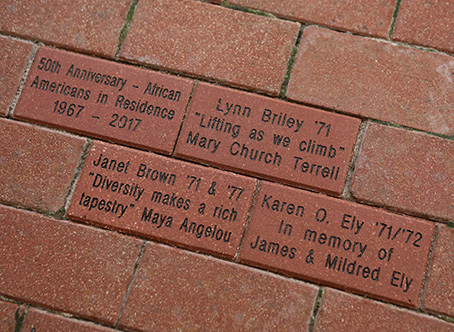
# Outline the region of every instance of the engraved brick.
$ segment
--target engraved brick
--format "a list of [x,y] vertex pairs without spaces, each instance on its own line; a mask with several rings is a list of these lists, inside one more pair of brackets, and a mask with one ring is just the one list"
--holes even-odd
[[306,0],[303,2],[296,0],[229,0],[229,4],[239,5],[245,7],[268,12],[288,19],[301,21],[307,23],[313,23],[330,27],[335,29],[351,31],[362,34],[375,36],[387,39],[396,2],[395,0],[369,0],[363,1],[349,0],[345,1],[319,0]]
[[13,303],[9,302],[0,301],[0,331],[14,331],[15,325],[16,325],[15,318],[15,314],[18,309],[18,305]]
[[143,331],[236,331],[307,331],[317,291],[317,287],[216,259],[156,244],[148,243],[135,278],[120,321],[120,327]]
[[431,260],[430,268],[428,273],[428,277],[424,291],[424,298],[421,306],[426,310],[434,313],[448,315],[454,318],[454,258],[452,254],[454,249],[454,229],[448,227],[440,224],[437,228],[437,236],[435,240]]
[[148,153],[96,142],[91,148],[68,211],[68,216],[85,222],[93,223],[158,240],[177,244],[194,249],[213,253],[232,258],[237,253],[256,186],[257,180]]
[[299,186],[325,191],[339,196],[343,189],[358,131],[360,120],[282,101],[198,82],[176,149],[176,156],[209,163],[223,168]]
[[281,87],[292,48],[295,43],[299,28],[299,24],[242,12],[196,1],[158,0],[160,1],[140,1],[138,5],[127,37],[120,53],[121,58],[152,66],[224,82],[238,86],[259,90],[277,96]]
[[69,318],[37,309],[31,307],[28,311],[22,331],[28,332],[61,331],[93,332],[111,332],[118,331],[109,328],[93,324],[94,323],[87,322]]
[[41,47],[37,53],[15,112],[15,117],[49,125],[83,134],[145,149],[149,149],[169,154],[173,149],[193,84],[191,80],[183,79],[90,57],[44,47]]
[[416,307],[419,300],[434,229],[433,223],[408,217],[393,214],[377,209],[267,182],[262,182],[256,199],[240,253],[240,261],[298,277],[411,307]]
[[141,241],[118,234],[92,228],[64,221],[54,220],[37,214],[0,206],[0,257],[0,291],[6,296],[54,310],[62,311],[113,325],[119,313],[141,245]]
[[369,124],[366,132],[355,168],[351,191],[354,197],[359,200],[418,215],[446,220],[454,220],[454,141],[440,138],[421,133],[375,124]]
[[21,79],[29,57],[33,47],[31,43],[15,40],[1,36],[0,37],[0,48],[2,51],[0,55],[0,116],[6,116],[9,108],[17,91]]
[[454,331],[454,325],[436,318],[374,301],[338,291],[330,289],[326,289],[324,294],[319,312],[315,324],[314,332],[323,332],[334,331],[339,332],[362,331],[379,332],[386,331],[405,332],[409,331],[420,332],[432,331],[449,332]]
[[391,44],[387,42],[365,38],[314,27],[305,29],[291,77],[287,95],[291,99],[365,117],[372,118],[446,135],[454,135],[454,119],[452,115],[454,107],[454,93],[453,76],[454,62],[452,57]]
[[11,34],[60,46],[110,57],[114,56],[117,48],[120,32],[126,19],[127,13],[129,9],[130,1],[124,0],[119,0],[107,2],[102,0],[76,1],[68,0],[52,1],[28,0],[5,0],[0,2],[0,10],[2,17],[0,24],[0,31]]
[[0,119],[0,131],[2,135],[0,142],[1,153],[0,158],[0,202],[14,205],[18,205],[41,211],[56,212],[63,207],[71,184],[74,178],[79,161],[82,156],[85,140],[64,134],[5,119]]
[[402,1],[397,18],[394,32],[392,38],[396,40],[440,49],[447,52],[454,53],[454,46],[452,37],[454,28],[454,17],[453,13],[454,4],[454,0],[436,1],[414,0],[412,1]]

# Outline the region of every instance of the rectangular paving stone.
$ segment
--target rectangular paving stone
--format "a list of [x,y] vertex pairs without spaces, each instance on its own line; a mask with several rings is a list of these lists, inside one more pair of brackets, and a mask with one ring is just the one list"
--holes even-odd
[[75,132],[109,140],[128,145],[170,154],[174,146],[192,88],[193,81],[163,74],[64,51],[43,47],[37,53],[14,114],[16,118],[49,125]]
[[407,332],[407,331],[418,332],[434,331],[441,332],[450,332],[454,331],[454,325],[431,316],[403,309],[356,296],[331,289],[326,289],[322,300],[320,309],[316,319],[314,332],[337,331],[341,332],[360,331],[380,332],[384,331]]
[[120,58],[164,69],[179,72],[265,92],[269,94],[278,95],[284,78],[292,49],[295,44],[300,24],[247,13],[197,1],[187,0],[159,0],[157,1],[139,1],[127,36],[120,52]]
[[431,132],[448,135],[454,135],[454,90],[453,77],[454,61],[449,56],[391,44],[387,42],[332,31],[316,27],[309,27],[304,32],[290,79],[287,96],[290,99],[339,111],[402,125]]
[[68,216],[75,219],[108,227],[166,242],[178,244],[182,246],[233,258],[238,251],[255,190],[257,180],[148,153],[110,145],[96,141],[91,148],[68,210]]
[[263,181],[256,198],[239,257],[242,262],[316,282],[332,286],[411,307],[416,307],[419,300],[434,229],[433,223],[390,213],[377,209]]
[[76,173],[87,140],[69,135],[6,119],[0,118],[0,131],[1,135],[0,144],[0,203],[6,203],[10,205],[16,205],[40,211],[55,213],[64,207],[71,184]]
[[27,315],[23,326],[22,331],[27,332],[35,332],[58,331],[66,331],[89,332],[110,332],[119,331],[91,323],[62,316],[34,308],[30,308],[27,313]]
[[156,244],[148,243],[143,255],[120,321],[120,328],[144,331],[217,331],[221,332],[242,331],[286,331],[293,332],[308,331],[311,316],[318,288],[311,285],[213,258]]
[[437,314],[441,314],[454,317],[454,280],[453,276],[454,266],[454,258],[452,254],[454,249],[454,229],[450,228],[445,225],[439,224],[437,228],[436,238],[434,244],[428,275],[424,291],[424,296],[422,304],[423,309]]
[[203,83],[198,83],[177,144],[175,155],[179,157],[208,163],[224,168],[293,185],[324,191],[339,196],[343,189],[359,127],[360,120],[282,101]]
[[69,313],[113,325],[118,315],[142,244],[139,240],[114,233],[68,222],[51,219],[38,214],[23,211],[8,207],[0,206],[0,256],[0,294],[35,305]]
[[127,0],[104,1],[100,0],[74,1],[70,0],[52,1],[28,0],[2,0],[0,4],[0,10],[2,17],[0,24],[0,31],[7,34],[11,34],[42,42],[76,50],[92,53],[108,57],[114,57],[118,44],[120,32],[125,22],[131,1]]
[[453,33],[454,29],[454,1],[450,0],[438,1],[415,0],[411,1],[402,1],[399,10],[394,31],[392,37],[395,40],[436,48],[447,52],[454,53]]
[[449,221],[454,219],[454,141],[408,130],[371,123],[366,128],[365,135],[355,167],[351,189],[351,193],[357,200],[387,207],[412,214]]
[[16,324],[15,318],[15,314],[18,309],[19,308],[17,304],[9,302],[1,301],[0,302],[0,331],[8,331],[13,332]]
[[306,0],[304,1],[294,0],[229,0],[228,4],[238,5],[253,9],[272,13],[288,19],[317,24],[340,30],[346,30],[361,34],[370,35],[383,38],[388,38],[388,34],[391,24],[396,2],[395,0],[368,0],[364,1],[350,0],[343,1],[323,0]]
[[23,74],[33,47],[31,43],[21,41],[1,36],[0,37],[0,47],[2,50],[0,57],[0,116],[6,116],[17,91]]

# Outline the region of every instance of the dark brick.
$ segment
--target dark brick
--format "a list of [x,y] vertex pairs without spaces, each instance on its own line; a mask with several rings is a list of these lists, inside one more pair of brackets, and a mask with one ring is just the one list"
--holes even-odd
[[369,118],[377,119],[440,134],[454,135],[454,118],[452,114],[454,107],[454,90],[453,77],[454,61],[448,56],[391,44],[387,42],[332,31],[315,27],[308,27],[304,33],[291,77],[287,95],[291,99]]
[[120,320],[120,327],[143,331],[224,331],[228,332],[239,331],[307,331],[317,291],[316,287],[246,267],[156,244],[148,243],[143,256],[122,316]]
[[354,0],[335,1],[329,0],[307,0],[303,1],[295,0],[229,0],[229,4],[237,5],[272,13],[278,16],[307,23],[313,23],[330,27],[335,29],[351,31],[356,33],[375,36],[383,38],[387,38],[391,23],[396,0],[365,0],[360,1]]
[[6,37],[0,36],[0,47],[2,51],[0,55],[0,116],[6,116],[19,86],[19,83],[23,74],[33,47],[31,43],[11,39]]
[[424,297],[422,305],[424,309],[434,313],[446,315],[454,317],[454,259],[453,255],[454,247],[454,229],[448,227],[440,224],[438,227],[437,237],[434,244],[428,277],[424,291]]
[[16,324],[15,318],[15,314],[18,309],[18,305],[13,303],[9,302],[0,301],[0,331],[11,332],[13,332]]
[[14,205],[18,205],[40,211],[56,212],[63,207],[72,182],[74,178],[79,161],[82,156],[85,140],[65,134],[55,132],[10,120],[0,119],[0,131],[2,135],[0,146],[2,151],[0,158],[0,202]]
[[450,332],[454,331],[454,325],[432,317],[374,301],[349,294],[326,288],[321,305],[315,324],[314,332],[326,332],[330,331],[343,332],[359,331],[380,332],[384,331],[403,332],[425,332],[429,331],[446,332]]
[[113,325],[119,313],[141,245],[141,241],[118,234],[91,228],[64,221],[53,220],[37,214],[0,206],[0,254],[2,258],[0,262],[0,293],[12,298],[51,309],[66,312]]
[[454,4],[453,0],[436,1],[418,0],[407,1],[402,1],[399,11],[394,32],[392,38],[396,40],[440,49],[447,52],[454,53],[453,33],[454,29],[454,17],[453,12]]
[[180,1],[166,0],[140,1],[138,5],[127,37],[120,53],[121,58],[152,66],[224,82],[238,86],[259,90],[275,95],[279,93],[287,67],[288,61],[298,33],[299,24],[251,14],[197,1],[182,0]]
[[421,133],[371,123],[368,125],[356,165],[351,190],[353,196],[359,200],[422,216],[446,220],[452,220],[454,216],[454,141],[440,138]]
[[106,1],[102,0],[75,1],[69,0],[51,1],[29,0],[5,0],[0,2],[0,10],[2,17],[0,24],[0,31],[6,33],[76,50],[93,53],[104,56],[110,57],[114,56],[118,45],[120,32],[126,19],[130,4],[129,0]]
[[62,331],[92,332],[111,332],[118,331],[91,323],[69,318],[37,309],[33,308],[30,308],[27,313],[26,319],[22,331],[27,332],[43,332],[47,331],[52,332]]

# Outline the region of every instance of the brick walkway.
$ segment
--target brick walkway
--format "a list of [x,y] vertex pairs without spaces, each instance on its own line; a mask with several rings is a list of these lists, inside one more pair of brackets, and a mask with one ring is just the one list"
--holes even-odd
[[198,1],[194,0],[75,0],[45,1],[5,0],[0,3],[0,256],[0,331],[29,332],[66,331],[454,331],[454,1],[392,0],[337,1],[257,0]]

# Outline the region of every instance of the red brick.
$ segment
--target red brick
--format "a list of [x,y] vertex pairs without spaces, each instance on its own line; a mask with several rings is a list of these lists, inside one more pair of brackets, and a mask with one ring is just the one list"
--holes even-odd
[[359,200],[422,216],[446,220],[452,220],[454,216],[454,141],[440,138],[421,133],[375,124],[369,124],[362,145],[356,165],[351,190],[353,196]]
[[341,30],[345,30],[363,34],[375,36],[387,39],[396,2],[395,0],[384,0],[386,1],[374,0],[358,1],[354,0],[338,1],[326,0],[322,1],[318,0],[307,0],[303,2],[296,0],[229,0],[229,4],[239,5],[245,7],[268,12],[288,19],[301,21],[307,23],[313,23],[322,25]]
[[422,304],[423,309],[436,313],[454,317],[454,258],[452,254],[454,250],[454,229],[448,227],[444,225],[438,225],[437,230],[437,236],[434,244],[428,277],[424,291],[424,298]]
[[305,30],[289,84],[288,97],[291,99],[365,117],[372,118],[446,135],[454,135],[454,118],[452,114],[454,106],[454,89],[452,72],[454,65],[453,57],[390,44],[391,43],[335,32],[311,26]]
[[0,160],[0,202],[21,206],[41,211],[56,212],[63,207],[72,182],[74,178],[79,161],[82,156],[85,140],[83,139],[4,119],[0,119],[0,131],[2,135],[0,142],[1,151]]
[[26,212],[7,207],[0,207],[0,229],[2,236],[0,240],[0,254],[3,259],[0,262],[0,293],[12,298],[56,310],[70,313],[111,324],[115,322],[120,310],[141,245],[141,241],[117,234],[67,222],[50,219],[34,213]]
[[434,223],[389,213],[385,211],[300,190],[262,181],[254,206],[240,253],[240,261],[316,282],[329,285],[412,307],[417,307],[420,296],[434,230]]
[[16,324],[15,318],[15,314],[18,309],[18,305],[8,302],[0,301],[0,331],[8,331],[13,332]]
[[143,331],[243,331],[307,331],[317,291],[316,287],[296,281],[212,258],[159,245],[148,243],[143,256],[122,316],[120,320],[120,327]]
[[160,0],[158,1],[141,1],[138,5],[127,37],[120,53],[121,58],[161,68],[224,82],[238,86],[255,89],[276,95],[279,93],[287,67],[288,61],[298,33],[299,24],[233,10],[197,1],[187,1]]
[[[233,258],[238,251],[256,187],[256,180],[221,171],[187,163],[152,154],[114,146],[96,141],[91,148],[68,211],[68,217],[83,221],[101,225],[150,238],[181,245],[192,249],[201,250]],[[108,167],[114,160],[119,167]]]
[[111,332],[118,331],[91,323],[69,318],[37,309],[31,307],[28,311],[25,322],[21,331],[27,332],[35,331],[37,332],[48,331],[66,331],[89,332]]
[[432,331],[443,332],[454,331],[454,325],[435,318],[374,301],[349,294],[326,288],[322,301],[321,307],[316,320],[314,332],[334,331],[339,332],[361,331],[380,332],[384,331],[405,332],[409,331],[416,332],[421,332]]
[[88,52],[109,57],[114,57],[118,45],[120,32],[126,19],[127,13],[129,9],[130,1],[126,0],[119,0],[107,2],[102,0],[76,1],[69,0],[55,1],[23,0],[5,0],[0,3],[0,11],[3,15],[0,25],[0,31],[6,33],[76,50]]
[[[46,124],[76,132],[146,149],[150,149],[170,154],[173,149],[193,84],[192,81],[90,57],[44,47],[41,47],[37,53],[20,98],[14,116],[18,118]],[[49,87],[44,89],[43,82],[50,82]],[[85,79],[79,73],[88,72]],[[72,88],[78,91],[73,97]],[[167,93],[164,99],[162,92]]]
[[3,51],[0,55],[0,116],[6,116],[19,86],[19,83],[23,74],[33,47],[31,43],[15,40],[1,36],[0,37],[0,47]]
[[[176,150],[176,155],[183,158],[210,163],[220,167],[290,184],[324,191],[337,195],[341,194],[344,186],[358,131],[360,120],[278,100],[203,83],[199,83],[196,87],[189,111],[184,124]],[[242,156],[244,145],[248,150]],[[277,136],[281,138],[280,142],[276,143]],[[206,137],[208,144],[203,142]]]
[[397,18],[394,32],[392,38],[396,40],[440,49],[447,52],[454,53],[453,35],[454,25],[454,17],[453,12],[454,4],[454,0],[435,1],[417,0],[411,1],[402,1]]

